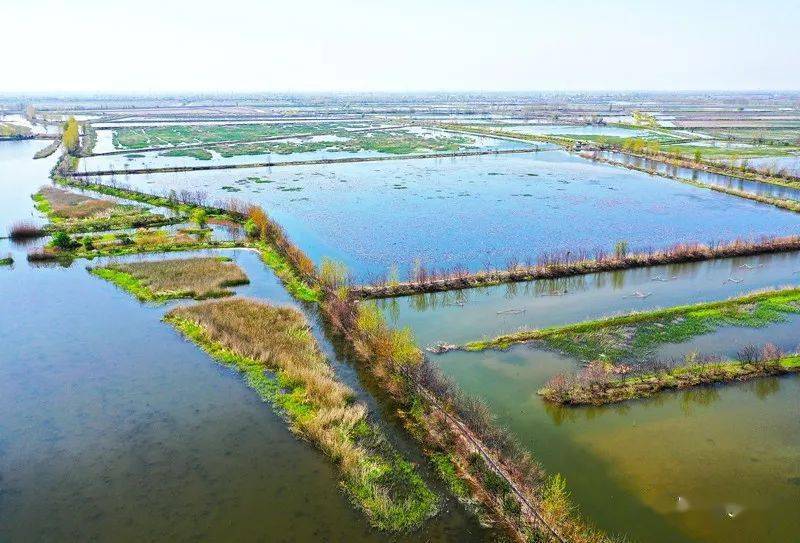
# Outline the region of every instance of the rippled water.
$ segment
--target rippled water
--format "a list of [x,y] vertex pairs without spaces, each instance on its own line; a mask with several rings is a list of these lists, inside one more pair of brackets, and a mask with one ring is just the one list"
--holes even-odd
[[397,326],[411,326],[419,343],[426,345],[440,341],[458,344],[511,332],[521,328],[538,328],[597,318],[606,315],[722,299],[764,288],[775,288],[799,283],[800,279],[800,252],[788,253],[641,268],[551,280],[540,280],[447,292],[415,295],[381,300],[379,305],[392,323]]
[[[588,161],[561,151],[545,151],[532,154],[287,167],[167,174],[132,175],[116,180],[153,193],[185,188],[205,190],[215,198],[234,197],[260,204],[287,229],[290,236],[317,262],[325,255],[345,261],[358,281],[383,276],[396,263],[403,277],[417,259],[425,266],[434,268],[462,266],[474,271],[487,266],[504,267],[510,261],[535,261],[541,254],[565,251],[611,251],[616,241],[627,240],[630,250],[668,246],[680,242],[708,242],[797,233],[800,215],[747,200],[626,169]],[[247,180],[250,176],[260,176],[260,183]]]
[[[32,267],[25,261],[25,249],[0,239],[0,256],[9,252],[16,258],[13,267],[0,267],[0,329],[4,338],[0,358],[0,541],[126,540],[381,541],[390,537],[372,530],[340,489],[336,467],[313,447],[292,435],[285,424],[244,382],[239,374],[220,365],[160,320],[168,306],[142,305],[125,292],[85,271],[86,261],[76,261],[72,266]],[[449,499],[442,512],[419,532],[395,538],[402,541],[482,541],[492,536]],[[385,420],[380,402],[360,386],[356,370],[329,344],[313,313],[308,313],[321,346],[341,378],[353,386],[396,446],[417,462],[422,462],[415,447],[397,427]],[[48,168],[35,164],[24,170],[30,155],[18,145],[26,160],[2,159],[7,143],[0,143],[0,185],[4,194],[18,199],[17,213],[30,214],[29,192],[47,181]],[[234,257],[251,279],[250,285],[235,288],[238,293],[280,303],[295,304],[275,277],[251,251],[221,251]],[[125,260],[165,258],[161,255],[129,256]],[[421,468],[441,494],[439,485],[421,463]],[[168,258],[190,256],[177,252]]]

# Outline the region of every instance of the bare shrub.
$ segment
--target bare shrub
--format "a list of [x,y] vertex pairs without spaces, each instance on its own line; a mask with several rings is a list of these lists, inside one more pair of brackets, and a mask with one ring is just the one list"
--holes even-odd
[[12,225],[9,231],[9,237],[14,241],[22,241],[39,237],[44,236],[45,234],[44,230],[34,223],[26,221],[20,221],[13,224]]

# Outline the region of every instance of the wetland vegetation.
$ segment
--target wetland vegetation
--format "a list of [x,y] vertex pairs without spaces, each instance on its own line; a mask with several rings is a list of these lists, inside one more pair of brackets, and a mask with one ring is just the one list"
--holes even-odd
[[598,361],[592,362],[575,375],[560,373],[552,377],[538,393],[550,402],[571,405],[601,405],[648,397],[662,391],[674,390],[776,376],[800,372],[800,355],[795,354],[785,355],[775,345],[767,344],[760,349],[753,345],[743,350],[737,360],[721,360],[715,356],[705,357],[694,353],[685,357],[682,363],[658,362],[638,365],[635,369],[628,366],[615,366]]
[[[389,530],[406,530],[416,528],[437,510],[438,500],[410,464],[396,452],[377,429],[367,421],[365,406],[353,402],[354,392],[339,382],[320,352],[304,318],[297,310],[285,307],[275,307],[248,299],[231,299],[178,308],[169,312],[165,319],[219,361],[234,367],[246,376],[248,384],[286,416],[295,431],[319,447],[336,462],[342,473],[344,486],[356,504],[362,508],[375,526]],[[267,374],[266,368],[274,372],[274,378]]]
[[762,327],[783,320],[787,314],[800,313],[800,288],[792,287],[765,290],[723,300],[637,312],[567,325],[534,330],[523,330],[491,339],[471,342],[464,346],[465,350],[476,351],[493,348],[504,349],[515,343],[541,341],[556,349],[566,352],[587,361],[601,359],[613,362],[644,358],[657,346],[664,343],[676,343],[685,341],[695,336],[708,333],[720,326]]
[[[773,325],[792,325],[800,307],[791,258],[774,273],[767,271],[768,259],[799,248],[794,198],[671,178],[659,180],[550,149],[531,156],[453,157],[380,163],[290,166],[276,171],[254,168],[242,174],[195,172],[177,175],[151,173],[106,181],[74,176],[95,147],[120,151],[120,160],[152,160],[154,155],[208,161],[265,153],[377,153],[403,155],[497,145],[475,137],[483,132],[501,136],[512,147],[520,141],[548,141],[572,149],[603,148],[710,169],[717,156],[684,130],[661,127],[659,115],[625,106],[626,118],[607,126],[601,117],[620,105],[603,102],[587,124],[576,121],[558,130],[510,130],[537,112],[536,108],[516,110],[505,128],[444,135],[425,115],[408,114],[404,104],[379,116],[364,109],[346,121],[319,120],[311,107],[300,122],[255,120],[238,104],[228,116],[202,106],[96,113],[109,122],[99,133],[83,115],[55,114],[65,151],[51,172],[58,187],[44,187],[33,199],[51,223],[43,226],[26,214],[8,216],[14,241],[50,234],[29,251],[29,261],[57,260],[64,268],[17,264],[2,276],[75,277],[68,265],[74,259],[101,259],[90,271],[145,301],[226,297],[157,313],[156,304],[127,304],[128,311],[161,317],[218,362],[244,376],[247,384],[303,438],[332,460],[314,465],[314,489],[294,482],[291,460],[277,473],[263,467],[252,476],[267,475],[314,507],[314,522],[359,523],[345,511],[316,515],[336,498],[323,490],[326,468],[371,525],[403,541],[495,538],[500,532],[515,541],[607,542],[615,532],[655,541],[695,541],[697,517],[721,534],[698,538],[721,542],[732,530],[706,518],[708,507],[678,516],[655,492],[665,492],[683,508],[684,493],[644,466],[631,469],[618,448],[601,441],[604,434],[635,440],[659,425],[652,413],[681,394],[684,412],[675,431],[696,431],[670,469],[682,483],[698,479],[683,473],[705,442],[697,436],[711,431],[687,405],[694,398],[743,394],[737,387],[698,387],[760,378],[747,385],[773,403],[797,378],[774,379],[800,369],[798,358],[769,343],[734,353],[663,358],[662,345],[694,340],[727,328],[762,329],[767,342]],[[394,329],[385,317],[402,298],[374,302],[364,298],[418,294],[408,303],[445,305],[447,318],[427,331],[424,318]],[[474,339],[487,331],[500,335],[427,360],[417,341],[450,330]],[[771,469],[748,468],[790,504],[797,491],[771,479],[775,459],[740,439],[736,450],[759,456]],[[779,502],[737,518],[741,509],[725,504],[726,523],[743,523],[748,534],[761,535]],[[241,248],[243,267],[225,257],[190,254],[155,261],[145,253]],[[596,293],[580,285],[606,277],[621,293],[623,278],[645,273],[632,294]],[[488,314],[508,324],[499,329],[467,306],[498,284]],[[314,532],[303,539],[381,540],[380,531],[353,532]],[[495,531],[482,531],[459,517],[451,527],[453,497]],[[661,282],[675,300],[663,309],[642,282]],[[209,437],[224,460],[241,436]],[[680,268],[725,267],[710,283]],[[597,405],[650,396],[648,400],[607,408],[568,409],[562,405]],[[744,294],[746,269],[759,287],[791,286]],[[515,289],[530,285],[538,301],[514,301]],[[171,402],[160,402],[149,420],[169,420]],[[269,272],[267,300],[231,296],[264,290],[264,269]],[[195,382],[185,371],[171,393],[178,397]],[[212,411],[237,410],[221,394],[214,397]],[[123,305],[128,297],[111,288],[94,287]],[[173,349],[170,339],[139,322],[148,335]],[[633,449],[651,455],[659,433]],[[270,511],[285,511],[286,498],[263,502]],[[145,363],[124,363],[135,382]],[[712,464],[741,472],[741,462],[723,460]],[[621,437],[608,422],[611,418],[629,430]],[[384,128],[387,122],[416,125],[414,129]],[[750,181],[764,174],[736,167]],[[718,422],[729,427],[732,414],[720,413]],[[792,444],[785,448],[789,464],[797,451]],[[790,539],[795,532],[781,524],[779,532]],[[162,358],[157,344],[145,358]],[[756,420],[753,406],[740,420]],[[444,522],[449,532],[428,531]],[[576,374],[575,357],[586,363]],[[205,455],[207,443],[193,449]]]
[[51,186],[43,186],[33,197],[36,209],[48,217],[51,223],[50,231],[58,230],[70,233],[96,231],[130,229],[171,224],[183,221],[181,217],[168,218],[161,214],[154,213],[140,206],[125,205],[65,190]]
[[246,284],[250,281],[244,272],[227,257],[196,258],[120,263],[112,263],[102,267],[89,268],[90,272],[128,291],[142,301],[155,301],[159,302],[179,298],[191,298],[198,300],[234,295],[228,287]]

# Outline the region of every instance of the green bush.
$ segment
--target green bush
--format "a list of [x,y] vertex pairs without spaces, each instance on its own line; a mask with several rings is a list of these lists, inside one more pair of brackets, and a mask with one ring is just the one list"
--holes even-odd
[[256,238],[260,235],[260,230],[258,226],[252,219],[248,218],[244,224],[244,229],[247,236],[251,238]]
[[51,242],[53,246],[63,250],[68,250],[75,246],[75,243],[70,236],[66,232],[62,231],[58,231],[53,234]]

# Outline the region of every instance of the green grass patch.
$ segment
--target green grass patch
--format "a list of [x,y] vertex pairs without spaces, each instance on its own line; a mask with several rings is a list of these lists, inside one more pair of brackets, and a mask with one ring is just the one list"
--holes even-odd
[[200,160],[211,160],[212,156],[211,152],[206,149],[200,148],[190,148],[186,149],[176,149],[167,151],[160,153],[160,156],[169,157],[185,157],[194,158]]

